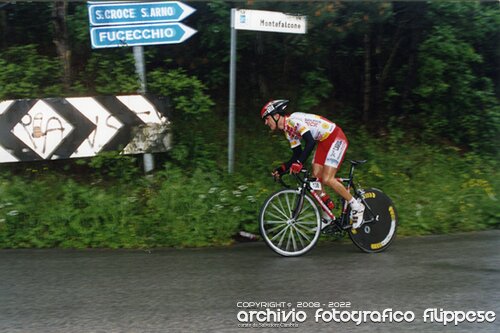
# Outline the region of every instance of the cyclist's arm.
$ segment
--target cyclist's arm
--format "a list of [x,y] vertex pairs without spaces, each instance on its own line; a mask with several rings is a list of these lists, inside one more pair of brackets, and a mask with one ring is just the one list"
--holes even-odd
[[285,163],[284,162],[285,170],[289,170],[292,164],[298,161],[302,164],[306,161],[314,148],[316,142],[312,136],[311,132],[307,130],[302,136],[305,142],[304,151],[300,145],[292,148],[293,154],[290,160]]
[[310,155],[314,148],[316,143],[310,131],[306,131],[308,132],[303,133],[302,137],[305,141],[305,146],[299,158],[300,163],[304,164]]
[[300,145],[293,148],[292,149],[293,154],[291,158],[287,162],[283,163],[282,168],[283,172],[287,172],[290,169],[291,165],[299,159],[303,152],[302,149],[302,147]]

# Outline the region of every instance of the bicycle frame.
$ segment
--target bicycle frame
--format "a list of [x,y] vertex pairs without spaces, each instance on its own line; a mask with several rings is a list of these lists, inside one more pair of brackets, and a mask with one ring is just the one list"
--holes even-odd
[[348,235],[352,242],[363,252],[371,253],[384,251],[391,243],[396,234],[397,222],[397,213],[391,199],[383,192],[376,188],[363,188],[354,184],[354,173],[356,166],[367,162],[363,160],[352,160],[348,178],[336,178],[356,200],[362,202],[365,206],[362,224],[353,230],[353,223],[350,218],[351,205],[343,198],[339,198],[340,203],[336,210],[330,211],[321,197],[323,188],[310,170],[303,170],[294,176],[297,182],[293,188],[284,183],[281,178],[275,177],[286,189],[281,189],[274,192],[264,201],[259,214],[259,230],[266,244],[275,252],[283,256],[290,257],[302,255],[312,249],[319,240],[322,235],[330,235],[338,239]]
[[[296,219],[301,212],[305,196],[307,192],[314,198],[319,206],[328,216],[331,220],[339,229],[344,230],[353,228],[349,222],[348,211],[348,202],[343,198],[341,198],[341,206],[342,210],[338,219],[330,209],[328,208],[315,190],[311,188],[310,182],[316,180],[316,177],[310,178],[310,170],[303,169],[301,172],[305,174],[303,178],[298,174],[294,174],[300,185],[299,190],[301,194],[293,213],[293,218]],[[371,223],[377,221],[379,216],[375,216],[369,206],[363,198],[362,194],[365,192],[361,189],[357,188],[354,183],[354,176],[355,164],[352,162],[350,169],[348,178],[335,178],[345,186],[349,193],[352,189],[354,193],[361,197],[364,204],[367,210],[371,215],[370,220],[365,220],[363,224]],[[281,181],[282,185],[288,186]]]

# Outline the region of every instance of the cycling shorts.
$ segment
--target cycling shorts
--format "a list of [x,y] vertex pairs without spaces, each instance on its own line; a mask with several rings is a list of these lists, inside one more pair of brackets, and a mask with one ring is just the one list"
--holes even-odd
[[338,169],[341,165],[345,156],[346,151],[348,146],[348,141],[346,137],[341,128],[337,126],[333,132],[329,135],[327,139],[319,142],[313,159],[313,163],[333,167]]

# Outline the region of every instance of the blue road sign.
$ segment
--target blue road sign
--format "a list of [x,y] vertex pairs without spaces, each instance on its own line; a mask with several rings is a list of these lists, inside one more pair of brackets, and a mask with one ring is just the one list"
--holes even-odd
[[178,1],[167,1],[163,2],[126,3],[112,3],[92,4],[88,6],[89,20],[91,26],[111,25],[134,24],[149,23],[172,22],[181,21],[196,11],[195,9],[185,4]]
[[181,23],[164,23],[160,24],[134,25],[115,26],[95,27],[90,29],[92,48],[107,48],[127,46],[153,45],[166,44],[172,44],[181,43],[197,32],[197,31]]

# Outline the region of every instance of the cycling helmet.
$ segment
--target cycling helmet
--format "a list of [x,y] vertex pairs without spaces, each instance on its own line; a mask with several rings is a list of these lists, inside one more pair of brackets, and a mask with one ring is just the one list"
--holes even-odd
[[287,100],[273,100],[264,105],[264,106],[261,110],[261,118],[263,119],[268,116],[276,114],[283,115],[285,114],[285,109],[287,108],[289,101]]

